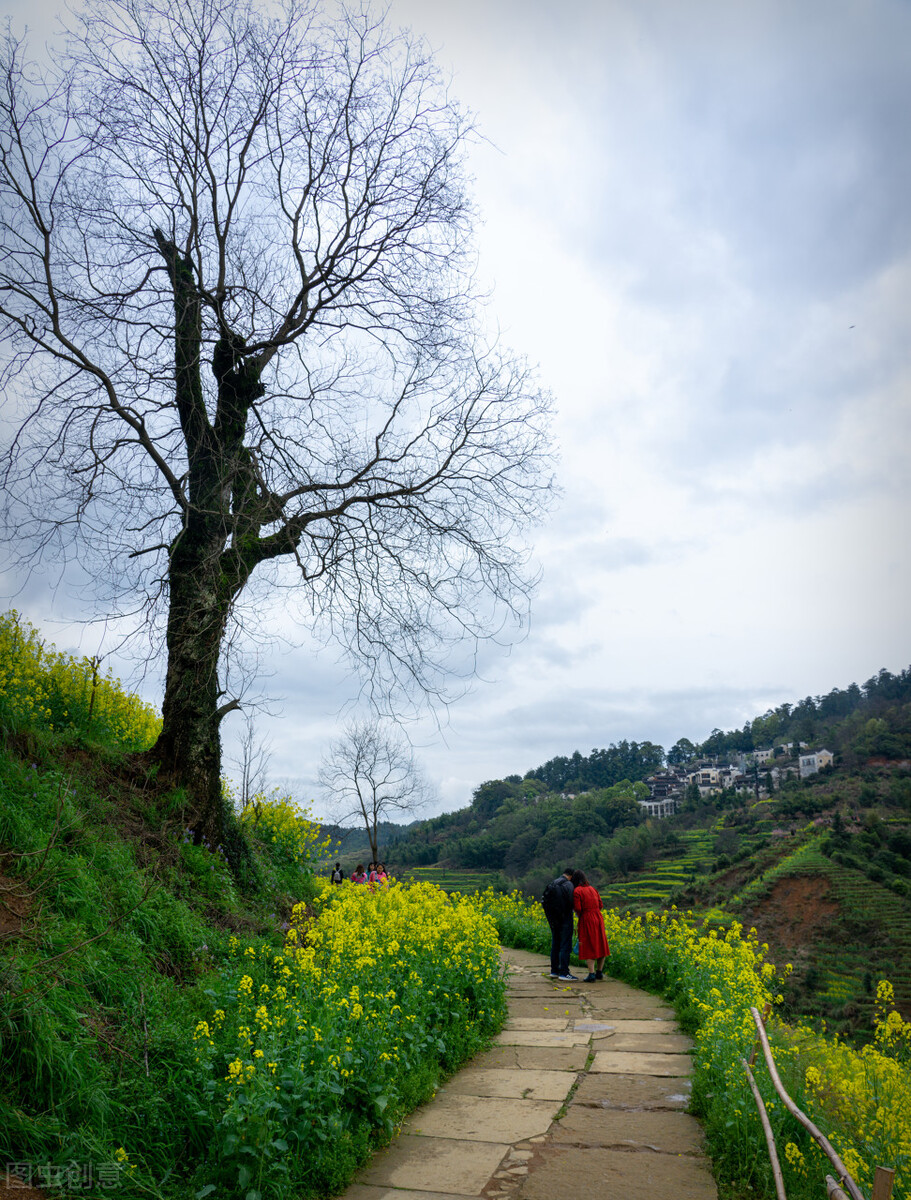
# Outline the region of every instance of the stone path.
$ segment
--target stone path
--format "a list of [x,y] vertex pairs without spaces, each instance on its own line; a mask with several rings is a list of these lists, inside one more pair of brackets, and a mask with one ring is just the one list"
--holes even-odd
[[609,978],[594,984],[561,984],[548,980],[549,960],[526,951],[504,950],[509,965],[509,1021],[491,1050],[476,1057],[441,1089],[433,1101],[413,1113],[399,1137],[367,1165],[341,1200],[718,1200],[698,1122],[684,1111],[688,1103],[691,1042],[675,1026],[673,1011],[657,998]]

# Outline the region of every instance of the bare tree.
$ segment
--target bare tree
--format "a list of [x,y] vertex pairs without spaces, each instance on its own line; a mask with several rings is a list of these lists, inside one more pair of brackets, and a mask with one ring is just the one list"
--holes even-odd
[[[255,797],[265,792],[271,758],[271,745],[258,733],[254,713],[248,710],[244,713],[245,723],[239,742],[239,753],[234,762],[239,771],[239,798],[242,810],[256,803]],[[255,815],[259,818],[258,808]]]
[[429,798],[430,791],[408,743],[399,732],[374,719],[353,722],[346,727],[340,738],[331,745],[320,767],[319,780],[324,799],[332,810],[333,817],[340,825],[353,819],[364,824],[374,862],[379,859],[379,824],[416,812]]
[[361,13],[321,10],[319,0],[257,8],[248,0],[90,0],[47,70],[30,66],[20,43],[8,42],[0,82],[0,326],[11,347],[2,381],[20,408],[3,468],[6,519],[30,557],[78,552],[108,584],[107,603],[139,597],[152,624],[163,616],[167,660],[162,732],[148,760],[189,788],[198,835],[221,840],[227,831],[220,795],[220,721],[240,700],[226,693],[224,649],[253,594],[290,584],[314,629],[341,642],[382,696],[401,688],[444,694],[454,644],[491,635],[524,610],[528,592],[527,555],[516,538],[538,518],[552,482],[547,433],[549,403],[520,361],[486,341],[479,328],[471,243],[474,214],[465,189],[463,155],[471,130],[420,44]]

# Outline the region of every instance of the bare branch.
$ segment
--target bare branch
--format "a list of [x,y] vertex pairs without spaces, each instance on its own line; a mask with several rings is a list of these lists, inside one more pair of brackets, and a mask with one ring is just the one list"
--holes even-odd
[[320,788],[336,823],[343,824],[352,820],[364,825],[375,861],[380,857],[378,835],[380,823],[418,811],[430,797],[430,790],[416,762],[411,748],[400,732],[374,719],[349,723],[339,739],[331,745],[324,758],[319,771]]
[[522,360],[485,341],[479,322],[471,232],[475,216],[462,167],[472,123],[449,98],[424,46],[362,13],[331,11],[310,0],[279,10],[222,0],[175,6],[160,0],[88,0],[63,50],[44,75],[26,63],[21,46],[8,42],[0,76],[0,330],[10,348],[0,378],[19,413],[0,470],[7,525],[31,559],[79,555],[111,604],[128,605],[163,635],[168,657],[161,738],[152,755],[200,796],[200,815],[220,805],[218,728],[233,632],[278,588],[290,588],[303,619],[321,636],[338,640],[391,710],[410,696],[446,697],[461,647],[520,628],[534,580],[523,539],[539,520],[552,488],[548,400]]

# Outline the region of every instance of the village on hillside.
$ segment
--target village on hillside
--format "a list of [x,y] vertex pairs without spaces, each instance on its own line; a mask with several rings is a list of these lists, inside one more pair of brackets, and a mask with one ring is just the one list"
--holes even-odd
[[834,755],[827,748],[809,752],[806,743],[790,743],[741,754],[736,764],[718,765],[717,760],[704,760],[695,765],[689,764],[665,767],[645,779],[650,795],[638,802],[649,817],[663,818],[674,815],[687,796],[703,798],[728,790],[753,794],[760,799],[768,796],[790,778],[806,778],[833,764]]

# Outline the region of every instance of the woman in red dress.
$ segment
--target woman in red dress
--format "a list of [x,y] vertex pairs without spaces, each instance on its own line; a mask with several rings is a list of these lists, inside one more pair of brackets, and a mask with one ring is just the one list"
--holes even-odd
[[603,963],[610,952],[605,932],[602,911],[602,902],[597,889],[590,885],[583,872],[577,871],[571,876],[574,889],[573,901],[574,909],[579,914],[578,925],[579,958],[585,960],[590,974],[582,981],[588,983],[603,979]]

